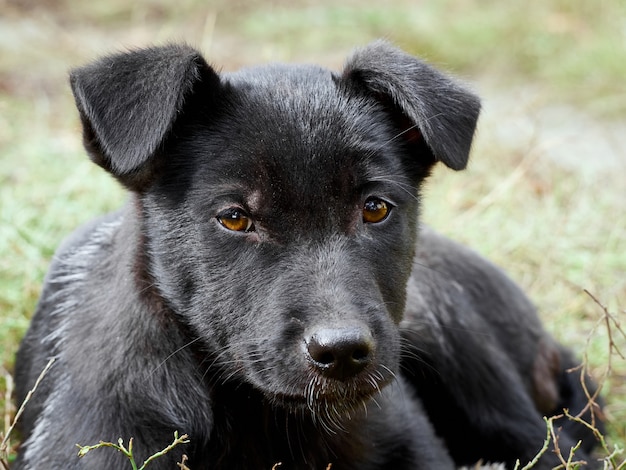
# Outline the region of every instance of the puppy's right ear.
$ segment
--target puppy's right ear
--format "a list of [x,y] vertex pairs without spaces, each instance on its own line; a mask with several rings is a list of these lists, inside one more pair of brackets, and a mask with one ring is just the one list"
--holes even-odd
[[211,87],[219,85],[219,77],[196,50],[186,45],[171,45],[151,48],[108,56],[86,66],[73,70],[70,75],[70,81],[83,126],[84,145],[93,161],[111,173],[130,189],[139,190],[151,180],[155,165],[155,154],[182,112],[185,100],[189,99],[198,85]]

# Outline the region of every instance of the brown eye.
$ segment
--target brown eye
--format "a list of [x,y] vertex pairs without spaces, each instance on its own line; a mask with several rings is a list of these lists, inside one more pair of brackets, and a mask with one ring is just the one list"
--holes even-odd
[[248,217],[244,212],[239,209],[233,209],[227,209],[216,216],[220,224],[229,230],[239,232],[249,232],[254,230],[254,226],[251,218]]
[[365,202],[363,208],[363,221],[366,223],[377,223],[381,222],[386,219],[391,209],[390,205],[385,201],[381,199],[374,197],[369,197]]

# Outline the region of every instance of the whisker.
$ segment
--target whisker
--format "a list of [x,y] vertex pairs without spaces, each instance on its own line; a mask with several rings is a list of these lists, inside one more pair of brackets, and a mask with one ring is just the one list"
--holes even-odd
[[[415,194],[416,190],[415,186],[409,183],[403,183],[397,179],[393,179],[395,175],[390,175],[386,176],[376,176],[371,178],[371,181],[382,182],[390,184],[399,187],[403,191],[409,195],[413,200],[419,201],[419,197]],[[402,176],[397,176],[397,178],[405,178]]]
[[163,360],[154,368],[152,370],[149,374],[150,377],[171,358],[183,350],[201,339],[200,337],[197,337],[177,349],[170,354]]
[[[419,125],[418,124],[414,124],[398,133],[391,138],[386,141],[385,141],[383,145],[385,146],[396,140],[401,137],[405,134],[415,129],[419,129]],[[439,115],[435,115],[430,118],[427,118],[427,121],[432,118],[436,117]]]

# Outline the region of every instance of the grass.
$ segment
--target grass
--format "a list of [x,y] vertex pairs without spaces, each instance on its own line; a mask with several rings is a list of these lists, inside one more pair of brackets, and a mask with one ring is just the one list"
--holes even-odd
[[[3,13],[0,25],[0,365],[12,371],[14,353],[31,317],[50,258],[61,239],[80,223],[119,205],[125,196],[115,182],[88,161],[81,147],[79,125],[67,84],[67,69],[107,52],[129,46],[183,39],[203,49],[214,63],[228,69],[269,60],[320,62],[338,68],[350,49],[381,35],[472,82],[486,102],[469,170],[456,174],[439,167],[428,184],[424,220],[447,234],[466,243],[503,266],[526,289],[540,308],[546,326],[557,338],[582,353],[593,330],[588,346],[590,368],[600,375],[608,360],[608,333],[595,326],[604,313],[585,288],[619,319],[623,317],[626,299],[626,191],[623,165],[599,170],[589,165],[604,158],[607,139],[601,129],[616,128],[619,136],[626,130],[626,93],[622,83],[626,72],[625,3],[619,0],[576,2],[562,0],[501,2],[493,0],[389,1],[308,2],[214,1],[143,2],[16,2],[0,0]],[[616,358],[606,388],[611,441],[626,445],[626,360]],[[548,125],[543,125],[547,111],[564,110]],[[626,166],[626,152],[616,144],[615,157]],[[618,337],[618,345],[625,353],[626,344]],[[7,388],[0,377],[0,393]]]

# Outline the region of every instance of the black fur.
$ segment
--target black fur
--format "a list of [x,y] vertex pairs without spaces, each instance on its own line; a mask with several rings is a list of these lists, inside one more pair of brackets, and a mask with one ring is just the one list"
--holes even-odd
[[[18,400],[22,401],[50,356],[57,359],[20,421],[24,442],[14,469],[123,468],[123,457],[110,449],[95,450],[78,460],[75,445],[133,437],[139,460],[168,445],[175,431],[189,434],[190,442],[153,462],[151,468],[171,469],[187,453],[191,469],[279,468],[344,469],[446,469],[480,459],[510,462],[531,458],[544,441],[543,406],[577,408],[581,397],[565,402],[560,348],[544,333],[529,302],[500,271],[464,249],[424,229],[418,238],[419,185],[437,160],[456,170],[465,167],[480,106],[476,97],[439,72],[381,41],[356,52],[341,75],[313,66],[267,66],[218,75],[195,50],[183,45],[152,48],[111,56],[72,72],[71,83],[84,127],[84,141],[91,158],[132,191],[127,207],[79,229],[55,254],[34,319],[18,353],[16,368]],[[363,213],[386,207],[390,211],[372,222]],[[244,231],[228,229],[230,220],[243,221]],[[549,468],[554,459],[548,454],[539,468]]]
[[[570,353],[554,341],[543,329],[534,307],[520,289],[497,268],[468,249],[444,238],[431,230],[425,229],[421,233],[412,276],[409,282],[407,309],[402,325],[405,350],[403,365],[406,379],[413,384],[439,435],[445,438],[446,444],[455,461],[468,464],[479,459],[503,462],[513,469],[516,459],[526,462],[532,460],[542,446],[546,433],[546,425],[542,417],[560,414],[565,407],[575,416],[588,404],[577,371],[567,372],[577,366]],[[587,461],[592,468],[597,463],[590,456],[595,440],[587,428],[569,421],[557,420],[554,428],[565,428],[559,437],[559,444],[565,457],[578,440],[584,440],[577,458]],[[551,468],[559,464],[551,449],[535,468]],[[595,393],[595,385],[587,378],[586,385],[590,393]],[[583,417],[591,423],[590,413],[586,412]],[[598,420],[597,427],[602,430],[602,423]]]

